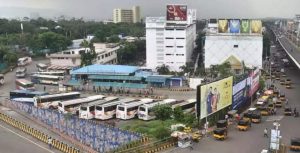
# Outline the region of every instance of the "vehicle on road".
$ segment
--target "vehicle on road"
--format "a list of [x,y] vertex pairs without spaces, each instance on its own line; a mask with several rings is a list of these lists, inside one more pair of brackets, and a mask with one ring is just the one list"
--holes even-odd
[[225,140],[227,138],[228,134],[227,130],[228,124],[226,120],[219,120],[216,125],[216,129],[213,130],[213,137],[218,140]]
[[86,119],[91,119],[95,118],[95,110],[96,112],[95,107],[98,105],[102,105],[100,104],[108,103],[116,101],[118,101],[119,98],[117,97],[106,97],[106,98],[90,102],[82,104],[81,106],[80,104],[79,113],[79,118]]
[[37,91],[23,90],[13,90],[15,91],[10,91],[10,99],[19,98],[32,98],[40,96],[48,95],[48,93],[46,92]]
[[284,111],[284,115],[288,116],[292,116],[292,108],[290,107],[285,107]]
[[65,76],[65,72],[63,71],[44,71],[42,72],[33,72],[30,74],[35,75],[33,74],[42,75],[46,75],[57,76],[61,76],[63,78]]
[[26,65],[31,63],[32,61],[31,57],[21,57],[23,58],[19,58],[17,62],[17,65],[20,66],[26,66]]
[[80,97],[80,93],[78,92],[70,92],[68,93],[63,93],[47,95],[39,96],[34,97],[35,102],[34,103],[35,107],[36,106],[47,108],[56,108],[58,106],[58,102],[61,101],[63,101],[78,98]]
[[2,74],[0,74],[0,85],[3,85],[4,83],[4,75]]
[[188,99],[188,100],[181,102],[180,102],[176,104],[172,105],[172,106],[173,111],[176,107],[180,107],[183,111],[184,113],[195,114],[196,112],[196,99]]
[[25,78],[26,77],[26,73],[27,69],[26,67],[18,67],[16,71],[16,77],[19,78]]
[[238,121],[237,129],[240,131],[247,131],[248,130],[250,126],[248,125],[250,124],[249,120],[242,120],[244,119]]
[[270,115],[269,112],[270,111],[268,107],[267,106],[263,106],[265,107],[262,107],[259,109],[262,116],[266,116]]
[[58,110],[63,113],[67,113],[69,112],[73,114],[77,113],[77,110],[79,110],[79,106],[85,103],[93,102],[104,99],[106,97],[102,95],[93,95],[95,96],[90,96],[88,97],[75,99],[64,101],[62,101],[58,102]]
[[117,106],[116,114],[116,118],[122,119],[125,120],[135,118],[138,113],[138,108],[140,105],[148,103],[153,102],[153,99],[147,98],[145,98],[140,100],[129,102],[131,103],[124,103]]
[[34,83],[25,79],[16,79],[15,83],[16,85],[16,89],[23,90],[35,90]]
[[31,81],[38,84],[56,85],[60,84],[59,83],[59,81],[60,81],[64,78],[60,76],[48,75],[44,75],[34,74],[32,75],[31,76]]
[[280,107],[278,108],[282,107],[283,103],[282,105],[283,102],[279,99],[278,99],[275,104],[275,107]]
[[251,122],[254,123],[261,123],[261,115],[260,111],[256,110],[255,112],[254,110],[251,116]]
[[164,99],[166,100],[158,101],[154,101],[150,103],[140,105],[138,111],[138,118],[144,120],[150,120],[155,119],[155,116],[153,111],[152,108],[157,105],[166,104],[171,104],[176,102],[178,100],[172,99]]
[[120,100],[117,101],[109,102],[98,105],[96,105],[95,112],[95,119],[105,120],[113,118],[117,115],[116,114],[117,105],[125,103],[129,103],[135,101],[136,101],[136,99],[128,98]]
[[293,138],[292,140],[291,138],[290,149],[292,151],[300,151],[300,138]]
[[42,63],[39,63],[36,65],[38,72],[43,72],[47,71],[48,66],[47,65]]
[[32,104],[33,106],[34,102],[34,99],[32,98],[14,98],[10,100],[16,102],[25,103]]

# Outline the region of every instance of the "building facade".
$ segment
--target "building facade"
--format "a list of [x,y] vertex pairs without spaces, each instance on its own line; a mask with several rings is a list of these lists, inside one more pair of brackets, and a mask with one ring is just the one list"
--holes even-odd
[[127,23],[137,23],[141,21],[140,12],[140,8],[139,6],[135,6],[131,9],[124,9],[118,8],[113,10],[113,22],[116,23],[122,23],[120,22]]
[[179,67],[185,65],[186,63],[191,61],[191,55],[193,50],[195,46],[194,44],[196,37],[196,26],[194,22],[184,24],[168,23],[165,17],[146,17],[146,57],[147,67],[153,69],[164,64],[168,66],[171,71],[180,71]]

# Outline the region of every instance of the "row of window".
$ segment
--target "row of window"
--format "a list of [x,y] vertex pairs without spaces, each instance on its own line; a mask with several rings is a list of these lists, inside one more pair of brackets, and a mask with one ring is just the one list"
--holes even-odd
[[[173,48],[174,46],[166,46],[166,48]],[[176,46],[178,48],[183,48],[185,46]]]
[[169,37],[164,38],[167,39],[186,39],[182,37],[175,37],[177,38]]
[[[174,56],[174,54],[165,54],[167,56]],[[184,56],[184,54],[175,54],[177,56]]]
[[114,54],[114,52],[111,52],[104,54],[100,56],[99,54],[98,56],[98,60],[103,59],[110,56]]
[[175,31],[173,30],[180,31],[184,31],[186,29],[176,29],[170,28],[166,28],[167,31]]

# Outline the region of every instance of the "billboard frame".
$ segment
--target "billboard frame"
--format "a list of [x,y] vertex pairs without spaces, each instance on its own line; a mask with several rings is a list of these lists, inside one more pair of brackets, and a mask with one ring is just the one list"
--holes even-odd
[[[172,23],[183,24],[187,24],[188,22],[188,6],[184,4],[167,4],[166,7],[166,23]],[[175,15],[173,17],[174,19],[170,20],[170,15],[168,11],[168,7],[171,7],[169,6],[178,7],[185,7],[185,12],[183,12],[185,15],[185,19],[183,20],[176,20],[175,18],[179,16]],[[173,12],[176,13],[176,11]]]

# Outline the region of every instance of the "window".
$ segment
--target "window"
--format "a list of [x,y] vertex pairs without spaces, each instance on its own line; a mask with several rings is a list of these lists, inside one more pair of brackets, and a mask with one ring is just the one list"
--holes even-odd
[[145,108],[143,107],[139,107],[139,111],[145,111]]
[[173,31],[174,29],[167,28],[166,30],[169,31]]
[[175,54],[166,54],[166,56],[173,56]]
[[118,107],[118,110],[123,111],[125,110],[124,107]]
[[177,38],[175,39],[184,39],[186,38],[179,37]]
[[183,46],[177,46],[177,48],[183,48]]
[[102,55],[101,57],[103,60],[104,56],[104,55]]
[[127,112],[133,111],[138,109],[138,106],[136,106],[134,107],[129,108],[128,107]]
[[101,111],[102,111],[102,107],[100,106],[96,106],[96,110]]
[[173,46],[165,46],[168,48],[173,48]]
[[238,48],[238,45],[234,45],[234,48]]
[[164,38],[167,39],[173,39],[175,38],[169,37]]
[[183,31],[185,29],[175,29],[178,31]]
[[176,54],[176,56],[184,56],[184,54]]

